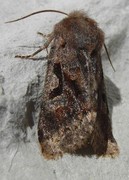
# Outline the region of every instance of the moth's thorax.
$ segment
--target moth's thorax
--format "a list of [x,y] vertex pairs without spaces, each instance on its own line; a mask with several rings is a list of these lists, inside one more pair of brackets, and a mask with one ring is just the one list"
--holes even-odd
[[103,31],[99,28],[98,28],[97,24],[94,20],[89,18],[87,15],[80,11],[76,11],[74,12],[69,14],[69,17],[66,18],[61,21],[55,25],[54,31],[54,35],[56,38],[60,38],[61,37],[65,43],[66,44],[73,47],[77,49],[86,49],[91,54],[94,49],[100,50],[104,42],[104,35]]

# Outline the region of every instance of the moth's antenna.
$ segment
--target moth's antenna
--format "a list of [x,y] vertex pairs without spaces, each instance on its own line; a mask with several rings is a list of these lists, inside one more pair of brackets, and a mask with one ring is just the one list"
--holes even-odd
[[4,23],[10,23],[18,21],[29,17],[36,14],[47,12],[53,12],[63,14],[67,16],[68,16],[68,14],[64,12],[56,10],[43,10],[35,12],[34,12],[30,14],[23,17],[19,18],[15,20],[12,20]]
[[111,65],[114,71],[115,71],[115,68],[114,68],[109,55],[107,48],[104,42],[104,47],[108,58]]

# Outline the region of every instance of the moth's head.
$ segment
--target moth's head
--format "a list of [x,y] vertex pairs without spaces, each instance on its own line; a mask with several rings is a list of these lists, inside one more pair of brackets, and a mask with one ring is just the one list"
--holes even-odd
[[102,46],[104,42],[104,35],[101,29],[100,29],[95,21],[87,16],[87,14],[83,11],[73,11],[65,18],[55,25],[54,29],[54,33],[56,38],[60,38],[61,37],[65,43],[66,44],[69,46],[79,49],[87,49],[87,51],[92,52],[92,50],[96,48],[96,46],[97,46],[99,50]]

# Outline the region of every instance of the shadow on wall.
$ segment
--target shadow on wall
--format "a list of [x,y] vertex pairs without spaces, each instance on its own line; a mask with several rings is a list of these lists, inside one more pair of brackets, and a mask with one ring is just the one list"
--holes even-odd
[[115,86],[115,84],[106,76],[105,75],[105,80],[106,90],[108,102],[108,105],[110,117],[112,117],[113,107],[114,106],[118,105],[118,103],[119,105],[121,101],[121,97],[119,88]]

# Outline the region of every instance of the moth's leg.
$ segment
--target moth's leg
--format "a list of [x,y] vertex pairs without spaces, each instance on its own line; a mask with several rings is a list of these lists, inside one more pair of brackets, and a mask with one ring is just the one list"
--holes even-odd
[[[40,32],[37,32],[37,34],[43,36],[41,37],[46,38],[46,40],[47,42],[52,35],[52,33],[48,34],[47,35]],[[46,47],[47,55],[48,53],[48,49]]]
[[45,46],[44,46],[40,48],[32,54],[28,55],[18,55],[14,56],[17,58],[26,59],[31,59],[37,54],[46,48]]
[[29,49],[34,48],[41,48],[43,46],[32,46],[22,45],[17,47],[26,48],[31,48]]
[[14,56],[17,58],[26,59],[32,59],[32,60],[36,58],[33,58],[34,56],[43,50],[48,48],[49,45],[53,39],[54,37],[52,32],[48,39],[46,43],[45,42],[44,46],[40,47],[38,50],[33,53],[29,55],[18,55]]
[[37,34],[42,36],[44,38],[49,38],[50,37],[52,33],[48,34],[47,35],[40,32],[37,32]]

